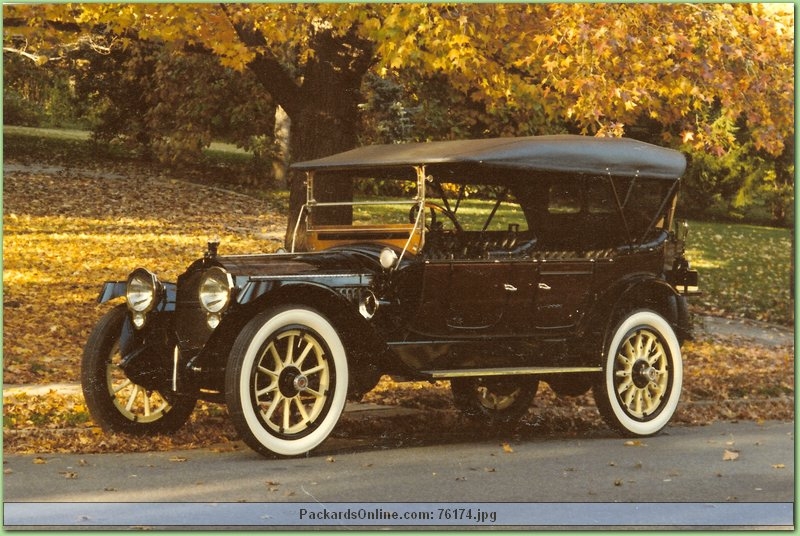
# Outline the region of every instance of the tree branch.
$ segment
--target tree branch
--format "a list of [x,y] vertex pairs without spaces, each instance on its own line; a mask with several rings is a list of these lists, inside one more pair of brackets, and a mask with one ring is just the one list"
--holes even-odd
[[[247,66],[266,90],[272,95],[274,101],[281,106],[290,118],[295,117],[302,108],[302,102],[300,98],[300,87],[295,80],[276,58],[270,54],[258,51],[255,57]],[[246,46],[259,50],[265,50],[268,44],[263,34],[253,27],[249,27],[242,23],[234,21],[229,10],[230,4],[221,3],[220,7],[239,37]]]
[[60,54],[54,56],[50,56],[29,51],[27,40],[21,39],[11,39],[17,42],[16,46],[8,45],[3,45],[3,52],[13,53],[30,60],[40,65],[51,62],[67,59],[69,53],[84,49],[89,49],[97,53],[106,55],[111,53],[111,50],[116,40],[112,38],[110,42],[98,42],[93,36],[83,36],[78,38],[74,41],[60,46]]

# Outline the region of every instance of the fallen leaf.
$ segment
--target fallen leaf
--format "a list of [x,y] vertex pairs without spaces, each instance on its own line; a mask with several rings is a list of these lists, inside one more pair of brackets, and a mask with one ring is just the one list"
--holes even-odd
[[785,468],[785,465],[781,463],[777,464],[773,464],[772,467],[776,469],[781,469]]
[[33,459],[33,463],[36,464],[46,464],[47,462],[47,460],[39,456],[38,456]]
[[188,460],[188,458],[182,456],[176,455],[169,459],[169,461],[174,462],[184,462]]
[[78,476],[76,472],[70,471],[63,471],[58,474],[62,474],[67,479],[76,479]]
[[328,456],[326,459],[326,461],[330,463],[334,463],[335,462],[335,458],[332,456]]
[[733,461],[737,460],[739,456],[739,452],[737,451],[730,450],[726,449],[723,455],[723,461]]
[[637,439],[638,440],[630,440],[625,442],[623,446],[637,446],[635,447],[643,446],[647,446],[642,441]]
[[512,447],[506,442],[504,442],[503,444],[502,442],[502,447],[505,453],[513,453],[514,451]]

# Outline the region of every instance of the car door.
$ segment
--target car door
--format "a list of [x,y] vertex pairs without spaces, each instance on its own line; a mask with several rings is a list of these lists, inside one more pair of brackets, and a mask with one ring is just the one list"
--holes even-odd
[[582,305],[586,302],[592,287],[591,283],[594,276],[594,263],[581,259],[551,260],[541,263],[534,302],[534,324],[537,329],[548,329],[568,328],[574,326],[580,318],[583,309]]
[[533,313],[533,298],[535,291],[536,268],[532,262],[509,262],[485,260],[465,260],[461,261],[434,261],[426,262],[423,273],[423,282],[421,306],[415,322],[416,331],[440,337],[457,338],[467,336],[517,333],[522,326],[529,326]]

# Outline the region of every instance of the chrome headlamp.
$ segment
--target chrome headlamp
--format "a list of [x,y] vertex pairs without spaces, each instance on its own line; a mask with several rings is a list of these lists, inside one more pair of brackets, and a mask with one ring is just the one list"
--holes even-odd
[[146,314],[152,310],[157,305],[160,286],[157,278],[154,274],[143,268],[138,268],[129,275],[126,286],[126,300],[128,309],[131,311],[134,325],[139,329],[144,325]]
[[207,321],[210,327],[215,328],[219,323],[220,319],[220,315],[228,306],[232,297],[233,283],[233,277],[226,271],[219,267],[213,267],[206,272],[200,282],[198,297],[201,305],[207,313]]

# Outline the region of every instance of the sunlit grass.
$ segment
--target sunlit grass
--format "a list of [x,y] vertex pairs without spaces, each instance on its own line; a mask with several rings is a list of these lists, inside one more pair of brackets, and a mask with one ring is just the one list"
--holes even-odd
[[[355,206],[353,211],[354,223],[358,225],[366,225],[372,223],[405,223],[410,222],[409,212],[412,204],[409,194],[409,204],[405,205],[372,204],[364,206]],[[456,212],[456,219],[464,230],[478,231],[482,229],[495,204],[495,200],[469,199],[461,201]],[[520,223],[520,230],[525,230],[523,213],[517,206],[506,203],[502,203],[492,218],[488,230],[508,230],[508,223]],[[438,221],[447,220],[447,218],[437,211],[436,216]],[[358,201],[376,201],[375,197],[359,198]],[[432,202],[438,205],[444,205],[438,198],[432,198]],[[426,214],[426,221],[430,222],[430,213],[429,210]],[[456,204],[451,201],[451,209]],[[445,223],[446,228],[453,227]],[[390,198],[380,198],[384,200],[390,200]],[[393,202],[399,198],[391,198]]]
[[694,300],[702,309],[712,313],[737,316],[789,325],[793,323],[794,309],[792,290],[792,238],[790,230],[749,225],[717,223],[692,222],[690,226],[687,255],[695,268],[700,272],[700,287],[704,294]]

